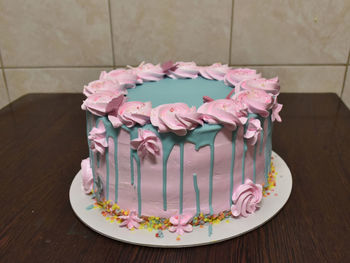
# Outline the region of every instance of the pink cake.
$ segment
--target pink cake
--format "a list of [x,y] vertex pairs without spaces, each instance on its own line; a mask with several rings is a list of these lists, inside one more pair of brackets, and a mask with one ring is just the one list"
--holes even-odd
[[101,73],[100,78],[84,87],[84,93],[87,97],[82,106],[87,113],[87,133],[90,152],[89,158],[82,161],[83,189],[87,194],[91,194],[104,213],[130,229],[142,227],[150,227],[161,230],[167,230],[181,234],[192,231],[194,226],[230,217],[245,217],[255,212],[258,207],[262,197],[263,186],[268,188],[270,181],[272,123],[276,120],[281,121],[279,113],[283,106],[276,101],[280,90],[278,78],[265,79],[253,69],[234,69],[219,63],[208,66],[198,66],[193,62],[168,62],[161,65],[143,64],[135,68],[121,69]]

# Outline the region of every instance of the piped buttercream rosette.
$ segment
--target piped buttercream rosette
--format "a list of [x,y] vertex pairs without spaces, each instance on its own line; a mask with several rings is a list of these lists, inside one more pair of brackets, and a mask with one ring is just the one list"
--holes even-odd
[[245,124],[247,120],[247,113],[245,105],[231,99],[221,99],[217,100],[214,100],[203,104],[197,111],[202,114],[202,117],[204,121],[210,124],[221,124],[230,130],[235,130],[238,125]]
[[224,78],[224,81],[226,85],[231,86],[238,87],[242,81],[250,79],[254,79],[262,77],[261,76],[261,74],[256,72],[257,71],[252,69],[246,68],[240,68],[236,69],[232,69],[227,72]]
[[195,62],[176,62],[176,67],[173,68],[168,70],[167,73],[168,76],[173,79],[183,79],[188,78],[193,79],[198,77],[199,69]]
[[202,77],[207,79],[214,80],[222,81],[227,73],[230,69],[231,68],[227,66],[229,65],[223,65],[220,63],[215,63],[210,66],[205,66],[199,67],[199,73]]
[[158,81],[164,78],[165,73],[164,72],[160,64],[154,65],[151,63],[146,63],[142,62],[138,67],[130,67],[129,65],[130,70],[137,76],[137,82],[138,84],[142,84],[143,82]]
[[122,88],[127,88],[125,89],[131,88],[135,88],[137,81],[137,75],[131,70],[121,68],[119,69],[113,70],[107,73],[108,72],[103,71],[100,75],[100,80],[105,80],[105,81],[109,80],[118,82]]
[[105,91],[111,92],[115,94],[127,94],[127,92],[124,87],[120,85],[120,84],[117,80],[113,79],[100,79],[91,82],[87,85],[84,86],[83,93],[86,97],[88,97],[98,92]]
[[93,152],[96,153],[98,152],[103,155],[105,152],[105,148],[109,147],[108,146],[108,143],[106,137],[106,130],[104,126],[105,125],[100,125],[97,127],[93,127],[91,131],[89,133],[88,138],[90,142],[90,147]]
[[280,91],[280,87],[278,78],[276,77],[277,78],[268,79],[262,78],[245,80],[241,82],[241,83],[235,92],[239,92],[241,90],[249,90],[258,89],[263,90],[268,93],[275,95],[278,95]]
[[259,206],[262,199],[262,186],[259,184],[254,184],[250,179],[246,179],[244,184],[240,185],[234,192],[232,198],[233,204],[231,207],[231,212],[234,217],[239,217],[241,214],[243,217],[247,217],[250,214],[254,213]]
[[198,113],[195,107],[190,108],[187,104],[183,103],[176,103],[172,104],[167,104],[161,105],[151,110],[151,117],[150,117],[152,125],[158,127],[159,133],[172,132],[176,134],[176,135],[183,136],[187,134],[187,130],[192,130],[198,126],[203,124],[202,118],[202,114]]
[[160,148],[161,144],[159,139],[155,133],[151,131],[148,130],[144,130],[140,128],[138,130],[138,136],[137,138],[132,140],[131,143],[131,148],[135,150],[137,150],[138,155],[142,158],[146,156],[156,157],[160,152]]
[[116,128],[124,125],[130,128],[138,124],[142,126],[149,122],[152,108],[151,102],[129,101],[131,102],[126,102],[119,107],[117,113],[116,111],[108,115],[108,119],[111,121],[112,125]]
[[90,158],[85,158],[87,159],[82,160],[81,164],[82,178],[82,188],[85,194],[89,194],[92,193],[93,187],[93,175],[92,170],[90,166]]

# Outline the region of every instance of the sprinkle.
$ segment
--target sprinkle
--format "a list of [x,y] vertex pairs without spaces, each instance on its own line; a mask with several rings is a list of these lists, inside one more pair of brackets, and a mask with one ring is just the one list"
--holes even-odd
[[177,236],[176,239],[178,241],[180,241],[181,240],[180,236]]

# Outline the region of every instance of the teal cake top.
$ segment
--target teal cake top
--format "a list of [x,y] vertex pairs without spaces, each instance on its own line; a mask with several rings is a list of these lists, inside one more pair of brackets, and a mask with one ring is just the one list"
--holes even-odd
[[190,107],[194,106],[197,108],[203,104],[203,96],[207,96],[215,100],[218,99],[224,99],[232,90],[230,86],[225,85],[223,81],[211,80],[205,79],[201,77],[198,77],[194,79],[177,79],[165,78],[155,82],[145,82],[141,85],[136,86],[134,89],[128,89],[128,101],[150,101],[153,108],[163,104],[175,103],[180,102],[185,103]]

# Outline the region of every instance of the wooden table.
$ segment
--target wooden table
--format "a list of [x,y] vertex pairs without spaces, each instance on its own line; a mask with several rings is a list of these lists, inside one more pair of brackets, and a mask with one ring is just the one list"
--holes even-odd
[[0,218],[0,262],[258,262],[350,262],[350,112],[335,94],[281,94],[279,101],[285,105],[282,113],[283,123],[274,125],[273,148],[289,165],[293,178],[293,188],[291,196],[287,204],[272,220],[256,230],[234,239],[208,246],[180,249],[165,249],[141,247],[122,243],[109,239],[96,233],[81,223],[72,210],[69,200],[68,192],[73,178],[80,168],[81,159],[88,157],[88,151],[85,132],[85,113],[80,108],[84,96],[76,94],[32,94],[21,98],[0,111],[0,196],[2,200]]

